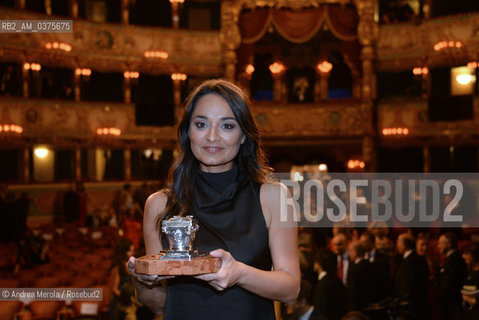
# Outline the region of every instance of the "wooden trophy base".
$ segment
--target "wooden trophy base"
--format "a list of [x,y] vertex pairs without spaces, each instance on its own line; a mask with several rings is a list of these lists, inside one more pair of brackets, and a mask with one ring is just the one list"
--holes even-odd
[[135,272],[140,274],[155,275],[197,275],[217,272],[220,268],[222,259],[213,257],[209,255],[192,258],[191,260],[169,259],[165,259],[161,254],[153,254],[140,257],[136,259],[135,268]]

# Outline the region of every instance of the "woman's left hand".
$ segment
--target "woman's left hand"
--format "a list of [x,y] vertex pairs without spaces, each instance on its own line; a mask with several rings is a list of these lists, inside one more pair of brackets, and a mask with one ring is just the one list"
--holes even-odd
[[221,259],[221,266],[218,272],[206,274],[195,276],[195,278],[200,279],[207,282],[214,288],[219,291],[222,291],[238,282],[240,277],[240,270],[241,262],[236,261],[231,255],[230,253],[222,249],[218,249],[210,252],[211,257],[217,257]]

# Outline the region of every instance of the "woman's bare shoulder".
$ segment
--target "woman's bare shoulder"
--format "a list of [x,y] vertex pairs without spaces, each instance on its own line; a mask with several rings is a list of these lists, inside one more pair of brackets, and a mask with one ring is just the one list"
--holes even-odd
[[275,181],[269,181],[267,182],[262,184],[261,186],[260,193],[261,199],[269,203],[278,201],[281,197],[282,196],[287,196],[288,192],[287,187],[283,184],[279,182]]
[[162,212],[165,209],[167,201],[167,194],[166,190],[160,190],[150,195],[147,199],[145,205],[145,214],[148,215],[152,215],[156,217],[158,213]]
[[296,213],[294,206],[287,205],[292,203],[291,195],[286,185],[275,181],[262,184],[260,191],[260,200],[268,227],[289,226],[295,226],[294,221],[295,221]]
[[147,201],[166,201],[167,199],[167,190],[163,189],[161,190],[160,190],[151,194],[147,199]]

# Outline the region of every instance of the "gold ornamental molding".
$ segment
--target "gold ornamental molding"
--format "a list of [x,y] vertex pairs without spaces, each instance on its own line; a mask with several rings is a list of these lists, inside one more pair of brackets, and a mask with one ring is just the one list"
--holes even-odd
[[257,123],[265,138],[301,139],[314,137],[319,140],[324,139],[355,137],[361,137],[364,133],[365,129],[364,122],[365,118],[359,107],[360,101],[353,101],[349,102],[343,102],[312,104],[298,104],[256,103],[251,106]]
[[[420,99],[409,99],[382,99],[378,106],[378,128],[381,144],[394,146],[399,144],[416,145],[422,145],[426,143],[430,143],[434,145],[441,145],[479,143],[479,134],[477,130],[479,126],[479,99],[474,99],[474,118],[470,120],[448,121],[428,121],[428,101]],[[407,129],[407,135],[392,134],[383,134],[384,129],[388,130],[391,128],[401,128],[401,130]]]
[[[466,64],[471,61],[479,61],[479,12],[425,20],[419,25],[412,23],[403,23],[380,26],[378,39],[376,45],[377,67],[381,70],[398,70],[411,69],[418,66],[444,66],[456,64]],[[441,43],[446,43],[448,47],[443,50],[438,50]],[[454,45],[449,47],[449,43]]]
[[323,4],[339,4],[344,5],[349,4],[354,2],[351,0],[242,0],[238,2],[242,8],[253,9],[259,7],[287,8],[298,10],[304,8],[313,7],[317,7]]
[[[155,145],[170,146],[174,145],[176,131],[173,126],[157,127],[135,125],[135,108],[133,104],[115,103],[80,102],[40,99],[26,99],[3,96],[0,100],[0,114],[8,114],[9,119],[14,123],[24,128],[21,139],[25,144],[34,141],[64,146],[112,144],[118,146],[133,144],[138,145]],[[113,128],[121,129],[121,135],[117,137],[102,137],[97,134],[98,128]]]
[[[73,20],[73,33],[0,33],[0,61],[17,61],[21,63],[25,60],[43,64],[66,67],[74,69],[80,67],[107,72],[122,72],[126,70],[133,70],[144,73],[155,74],[170,74],[176,72],[180,72],[195,76],[218,76],[223,74],[222,47],[219,31],[200,31],[178,30],[155,27],[146,27],[92,22],[81,20]],[[37,13],[4,8],[0,7],[0,20],[14,20],[53,19],[53,17]],[[71,51],[53,50],[47,48],[54,43],[64,44],[70,47]]]
[[[24,128],[22,135],[16,142],[27,144],[33,141],[63,146],[115,144],[117,146],[150,146],[154,145],[173,148],[176,137],[176,130],[174,126],[156,127],[135,125],[135,112],[133,104],[115,103],[80,102],[40,99],[28,99],[9,97],[3,97],[0,101],[0,114],[7,114],[10,121]],[[300,138],[305,139],[327,140],[353,137],[360,138],[364,132],[364,116],[359,107],[360,101],[341,102],[314,104],[256,103],[252,105],[252,110],[256,120],[265,139],[279,139],[292,140]],[[121,129],[121,135],[117,137],[110,137],[108,141],[97,135],[97,128],[113,128]]]

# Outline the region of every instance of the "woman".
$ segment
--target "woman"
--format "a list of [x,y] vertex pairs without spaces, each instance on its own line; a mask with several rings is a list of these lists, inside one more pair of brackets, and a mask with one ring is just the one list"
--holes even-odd
[[467,246],[464,249],[463,257],[468,267],[469,271],[469,275],[464,283],[462,293],[463,305],[465,310],[463,315],[463,319],[479,319],[479,307],[478,303],[479,295],[479,244],[475,243],[472,243]]
[[112,263],[110,271],[110,284],[112,292],[112,296],[109,305],[109,316],[110,320],[117,320],[123,317],[124,315],[120,313],[119,306],[121,292],[120,290],[125,283],[131,282],[128,271],[125,267],[127,261],[130,256],[134,254],[135,248],[134,244],[130,240],[126,239],[121,239],[116,246],[113,255]]
[[135,280],[140,301],[157,313],[161,313],[166,293],[166,319],[274,319],[273,299],[288,303],[294,302],[299,292],[300,276],[298,257],[297,232],[296,227],[282,227],[272,224],[280,218],[280,199],[286,199],[287,190],[278,183],[267,183],[263,152],[259,144],[259,133],[248,106],[248,99],[238,87],[223,80],[209,80],[197,87],[186,100],[186,109],[178,129],[180,154],[170,172],[170,189],[152,194],[145,203],[144,234],[147,255],[159,253],[162,248],[162,243],[159,237],[159,225],[164,218],[175,215],[194,215],[200,227],[196,237],[196,245],[200,251],[211,251],[211,256],[221,258],[221,267],[217,273],[188,277],[178,277],[168,280],[167,294],[159,284],[165,277],[139,275],[134,273],[134,258],[130,258],[128,267]]

